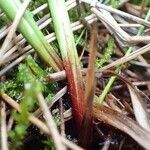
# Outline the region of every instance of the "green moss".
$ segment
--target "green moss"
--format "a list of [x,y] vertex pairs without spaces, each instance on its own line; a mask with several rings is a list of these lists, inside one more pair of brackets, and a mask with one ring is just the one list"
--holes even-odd
[[96,61],[96,68],[98,69],[102,67],[103,67],[103,65],[109,61],[111,57],[114,52],[115,45],[114,40],[113,38],[109,38],[107,47],[104,51],[104,53],[102,57],[103,58],[98,58]]
[[111,0],[110,3],[110,5],[114,8],[118,8],[120,4],[120,0]]

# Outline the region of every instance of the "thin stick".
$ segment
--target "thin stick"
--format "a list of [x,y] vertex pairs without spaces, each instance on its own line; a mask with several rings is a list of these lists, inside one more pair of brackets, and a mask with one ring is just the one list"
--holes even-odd
[[66,136],[65,133],[65,126],[64,113],[63,100],[61,97],[59,100],[59,109],[61,121],[60,131],[61,129],[61,135],[65,137]]
[[1,102],[1,150],[8,150],[7,134],[6,121],[6,111],[5,113],[6,109],[5,104],[2,100]]
[[63,144],[62,144],[60,136],[55,123],[52,116],[51,112],[50,112],[48,107],[47,104],[46,104],[43,96],[42,93],[38,93],[38,95],[37,95],[40,106],[42,108],[45,118],[45,119],[47,123],[47,125],[53,139],[57,150],[63,150],[65,149]]
[[10,71],[10,69],[18,64],[27,57],[27,55],[33,52],[33,50],[32,50],[28,52],[18,58],[14,61],[4,68],[5,69],[0,70],[0,76],[4,75],[9,69]]
[[134,36],[131,36],[127,33],[120,27],[116,21],[109,12],[100,9],[100,12],[99,10],[95,8],[91,8],[91,10],[104,24],[110,32],[110,33],[115,35],[116,39],[120,41],[117,42],[122,44],[126,43],[124,44],[128,43],[127,44],[129,43],[130,44],[146,41],[150,41],[150,36],[142,36],[138,35]]
[[66,79],[66,73],[64,69],[63,71],[61,71],[54,73],[48,75],[46,81],[53,82],[64,80]]
[[101,72],[106,70],[112,67],[115,67],[123,64],[133,59],[134,59],[139,56],[149,51],[150,51],[150,44],[147,45],[131,53],[130,54],[123,57],[115,61],[108,65],[101,68],[100,70]]
[[[51,101],[47,104],[49,109],[53,106],[53,104],[57,102],[67,91],[67,86],[66,86],[63,88],[59,91],[58,91]],[[42,110],[40,108],[38,109],[34,112],[34,116],[39,117],[42,115]]]
[[[136,22],[140,24],[144,25],[148,27],[150,27],[150,22],[148,22],[148,21],[135,16],[125,12],[119,10],[106,5],[102,4],[98,2],[97,2],[96,6],[100,8],[101,9],[103,9],[110,12],[121,16],[128,19]],[[88,0],[81,0],[84,2],[89,3]]]

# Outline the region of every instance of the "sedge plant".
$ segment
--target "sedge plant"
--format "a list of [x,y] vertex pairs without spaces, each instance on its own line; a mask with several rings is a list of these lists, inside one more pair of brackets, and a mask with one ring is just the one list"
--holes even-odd
[[63,0],[48,0],[48,2],[51,14],[53,20],[54,28],[59,46],[63,61],[64,66],[66,73],[70,91],[72,107],[73,111],[74,119],[75,119],[77,128],[79,129],[83,118],[83,94],[82,77],[80,69],[80,65],[78,56],[75,44],[75,42],[71,28],[69,17],[66,7],[65,1]]

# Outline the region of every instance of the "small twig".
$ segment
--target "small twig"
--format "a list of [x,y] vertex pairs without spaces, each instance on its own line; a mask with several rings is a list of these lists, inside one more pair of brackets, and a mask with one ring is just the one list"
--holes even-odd
[[[66,86],[63,88],[59,91],[58,91],[51,101],[47,104],[49,109],[53,106],[53,104],[59,100],[67,91],[67,86]],[[34,112],[34,116],[39,117],[42,115],[42,110],[40,108],[38,109]]]
[[[128,19],[136,22],[140,24],[144,25],[148,27],[150,27],[150,22],[149,22],[145,20],[130,14],[117,9],[111,7],[100,3],[98,2],[96,6],[100,8],[101,9],[103,9],[110,12],[121,16]],[[81,0],[84,1],[86,2],[86,0]]]
[[50,74],[46,77],[46,81],[50,82],[54,82],[59,81],[66,79],[66,74],[64,69],[63,71],[61,71],[54,73]]
[[4,75],[6,72],[18,64],[27,57],[27,55],[33,52],[33,50],[30,51],[23,55],[18,58],[14,61],[4,68],[5,69],[0,70],[0,76]]
[[6,107],[4,102],[2,100],[1,103],[1,150],[8,150],[7,134],[6,121],[6,113],[5,110],[6,112]]
[[101,72],[106,70],[112,67],[115,67],[123,64],[133,59],[134,59],[139,56],[149,51],[150,51],[150,44],[147,45],[131,53],[130,54],[123,57],[115,61],[110,64],[105,66],[100,69]]
[[45,102],[44,98],[42,94],[43,93],[38,93],[37,97],[38,97],[39,104],[43,111],[45,118],[45,119],[47,123],[48,128],[51,134],[52,138],[53,139],[57,150],[61,150],[65,149],[64,145],[62,144],[60,136],[58,130],[54,121],[51,113],[46,103]]
[[150,81],[136,81],[138,82],[133,82],[133,85],[137,86],[150,85]]
[[129,23],[119,23],[121,24],[117,24],[122,28],[129,28],[133,27],[137,28],[141,27],[141,24],[137,24]]
[[64,109],[62,100],[64,99],[60,98],[59,101],[59,105],[60,109],[59,107],[60,111],[61,124],[60,128],[61,132],[61,135],[65,137],[65,126],[64,113]]

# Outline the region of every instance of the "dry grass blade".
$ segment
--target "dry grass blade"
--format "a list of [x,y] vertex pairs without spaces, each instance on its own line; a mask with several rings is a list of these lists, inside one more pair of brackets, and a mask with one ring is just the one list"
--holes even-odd
[[64,112],[63,100],[61,97],[59,100],[59,110],[61,123],[60,127],[60,131],[61,135],[65,137],[66,136],[65,129],[65,125]]
[[142,19],[138,17],[125,12],[111,7],[112,6],[108,6],[104,4],[102,4],[102,3],[95,0],[94,1],[88,0],[80,0],[83,2],[90,4],[91,6],[96,8],[97,6],[97,8],[105,10],[111,13],[116,14],[123,17],[136,22],[146,26],[149,27],[150,27],[150,23],[149,22]]
[[99,12],[99,10],[95,8],[91,8],[91,11],[103,22],[106,27],[110,32],[112,35],[113,33],[116,38],[116,39],[121,46],[127,46],[129,44],[136,44],[140,42],[146,41],[150,41],[150,36],[131,36],[122,29],[110,13],[104,10],[101,10],[101,8]]
[[148,27],[150,27],[150,22],[144,20],[140,18],[130,14],[117,9],[111,7],[100,3],[99,2],[95,5],[101,9],[103,9],[110,12],[121,16],[128,19],[136,22],[140,24],[144,25]]
[[150,132],[149,132],[138,125],[135,121],[128,117],[124,115],[112,110],[112,109],[105,107],[101,105],[95,105],[93,110],[94,112],[93,116],[99,120],[103,121],[103,122],[115,127],[116,128],[124,132],[129,135],[143,147],[148,150],[150,150]]
[[33,50],[32,50],[28,52],[18,58],[14,61],[4,68],[5,69],[0,70],[0,76],[4,75],[5,73],[18,64],[27,57],[27,55],[33,52]]
[[104,145],[101,150],[109,150],[109,148],[111,144],[111,137],[108,136],[110,136],[109,134],[105,141]]
[[150,51],[150,44],[147,45],[131,53],[130,54],[123,57],[115,61],[110,64],[105,66],[100,69],[101,72],[106,70],[112,67],[115,67],[123,64],[133,59],[134,59],[139,56],[149,51]]
[[23,15],[31,0],[25,0],[24,2],[19,9],[13,22],[10,28],[7,36],[2,46],[0,53],[0,57],[1,59],[1,55],[5,54],[4,53],[7,49],[7,47],[11,41],[15,32],[20,21]]
[[[95,25],[93,30],[91,30],[91,40],[90,44],[89,51],[90,56],[89,57],[87,73],[86,78],[85,90],[84,101],[84,117],[81,129],[80,136],[80,144],[83,148],[88,149],[90,149],[91,148],[93,128],[93,119],[92,114],[93,104],[95,89],[95,63],[96,57],[97,39],[97,28]],[[88,136],[88,141],[87,139]]]
[[[67,86],[66,86],[60,90],[53,98],[52,101],[51,101],[47,104],[49,109],[53,106],[53,104],[61,98],[67,91]],[[39,117],[42,115],[42,110],[40,108],[38,109],[34,112],[34,116]]]
[[1,109],[0,107],[1,111],[1,116],[0,114],[1,121],[1,150],[8,150],[7,134],[6,121],[6,114],[5,110],[6,112],[6,107],[4,102],[2,100],[1,103]]
[[[134,112],[135,117],[140,126],[144,128],[144,129],[149,131],[150,133],[150,126],[149,119],[148,114],[149,116],[147,109],[145,100],[147,99],[148,102],[149,100],[149,99],[143,92],[139,90],[135,87],[134,87],[130,81],[123,77],[119,75],[116,76],[125,83],[126,83],[127,86],[129,90],[131,96],[131,100]],[[111,74],[111,71],[110,72]]]
[[59,150],[63,150],[65,149],[64,145],[63,145],[58,131],[55,123],[53,119],[52,114],[51,114],[49,109],[46,103],[42,94],[43,93],[38,93],[37,97],[38,97],[39,104],[43,111],[45,118],[45,119],[47,123],[48,128],[54,141],[56,149]]
[[150,132],[150,127],[148,115],[146,111],[146,108],[142,99],[137,90],[132,88],[129,84],[128,87],[131,97],[132,104],[134,112],[134,114],[136,118],[136,119],[140,126],[142,126],[142,127]]
[[[29,114],[29,121],[34,125],[40,129],[46,134],[50,136],[51,136],[51,133],[50,133],[48,128],[42,121],[35,117],[31,114]],[[2,100],[9,104],[9,105],[19,112],[21,112],[21,110],[19,104],[16,102],[10,97],[6,94],[5,93],[1,93]],[[61,139],[64,144],[65,145],[69,148],[75,150],[83,150],[82,148],[76,145],[72,142],[71,142],[65,138],[61,136]]]
[[[49,45],[44,35],[38,27],[34,19],[29,10],[26,10],[23,17],[21,19],[17,29],[18,29],[21,34],[25,37],[28,42],[38,53],[43,60],[56,71],[61,70],[62,68],[62,62],[60,58],[56,52],[51,45]],[[17,11],[21,5],[22,4],[19,0],[15,0],[15,2],[13,2],[10,0],[1,0],[0,2],[0,6],[5,13],[9,19],[13,20],[15,17],[17,13]],[[2,65],[4,61],[5,60],[0,60],[1,61],[0,64]],[[9,5],[6,4],[10,3],[9,4]],[[5,59],[6,61],[6,56]]]
[[55,72],[57,73],[49,74],[47,77],[47,81],[50,82],[54,82],[64,80],[66,79],[66,74],[64,70],[63,71]]

